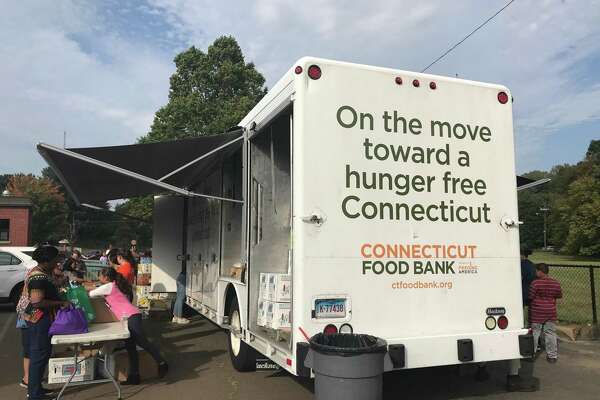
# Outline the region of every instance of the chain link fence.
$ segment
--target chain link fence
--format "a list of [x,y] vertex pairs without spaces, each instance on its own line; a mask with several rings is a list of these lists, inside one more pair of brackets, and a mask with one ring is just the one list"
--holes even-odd
[[563,298],[557,302],[558,321],[565,322],[582,324],[589,323],[598,324],[598,311],[597,307],[600,302],[600,266],[574,265],[565,265],[549,264],[550,272],[550,276],[560,282],[563,294]]

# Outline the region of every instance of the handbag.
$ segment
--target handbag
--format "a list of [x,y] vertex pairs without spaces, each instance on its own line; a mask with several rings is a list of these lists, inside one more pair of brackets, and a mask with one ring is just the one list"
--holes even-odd
[[67,300],[71,302],[75,307],[82,309],[87,320],[89,323],[95,319],[95,312],[88,295],[84,287],[70,284],[72,285],[67,289],[66,294]]
[[88,325],[87,320],[83,311],[73,306],[68,307],[59,310],[54,321],[52,323],[49,330],[49,336],[58,335],[79,334],[88,332]]

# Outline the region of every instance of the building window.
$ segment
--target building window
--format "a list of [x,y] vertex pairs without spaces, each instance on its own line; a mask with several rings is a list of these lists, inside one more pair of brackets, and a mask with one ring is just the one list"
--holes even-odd
[[0,219],[0,242],[4,241],[5,242],[9,241],[10,235],[9,237],[10,225],[10,220],[8,219]]

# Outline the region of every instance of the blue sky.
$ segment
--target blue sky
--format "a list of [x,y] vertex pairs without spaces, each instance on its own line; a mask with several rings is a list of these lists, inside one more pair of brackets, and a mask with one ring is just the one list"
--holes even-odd
[[[3,21],[0,28],[0,173],[27,172],[37,173],[46,165],[33,148],[38,141],[62,145],[63,131],[68,132],[68,147],[112,145],[131,143],[148,131],[155,111],[167,102],[169,76],[174,72],[173,56],[191,45],[204,49],[218,36],[228,34],[237,38],[248,61],[252,61],[265,76],[270,87],[300,56],[311,55],[367,64],[418,71],[505,4],[507,0],[407,1],[386,1],[268,0],[220,2],[197,0],[79,1],[10,1],[3,5]],[[600,0],[516,0],[506,11],[428,71],[433,73],[504,84],[511,88],[514,98],[517,170],[523,172],[581,160],[591,139],[600,138]]]

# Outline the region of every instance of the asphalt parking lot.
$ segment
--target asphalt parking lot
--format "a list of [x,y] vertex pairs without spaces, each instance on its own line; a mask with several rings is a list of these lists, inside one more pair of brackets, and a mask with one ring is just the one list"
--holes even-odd
[[[148,329],[170,361],[170,371],[165,379],[148,381],[138,387],[123,387],[123,399],[140,400],[177,399],[228,399],[265,399],[307,400],[313,398],[312,381],[295,378],[285,372],[267,371],[248,373],[238,373],[232,368],[227,351],[226,335],[210,322],[200,317],[195,317],[192,324],[182,327],[175,327],[166,322],[148,321]],[[586,342],[570,343],[562,342],[560,348],[560,361],[554,365],[548,364],[542,356],[534,365],[535,376],[541,381],[540,391],[529,393],[508,393],[504,390],[505,376],[505,365],[495,364],[490,367],[491,378],[484,382],[476,382],[468,368],[461,371],[454,367],[426,369],[391,373],[384,376],[384,399],[419,400],[475,399],[564,400],[600,400],[600,342]],[[0,376],[0,399],[26,399],[26,391],[17,385],[21,378],[20,338],[14,326],[15,316],[11,306],[0,306],[0,362],[2,372]],[[111,384],[70,388],[63,398],[67,400],[92,400],[117,399]]]

